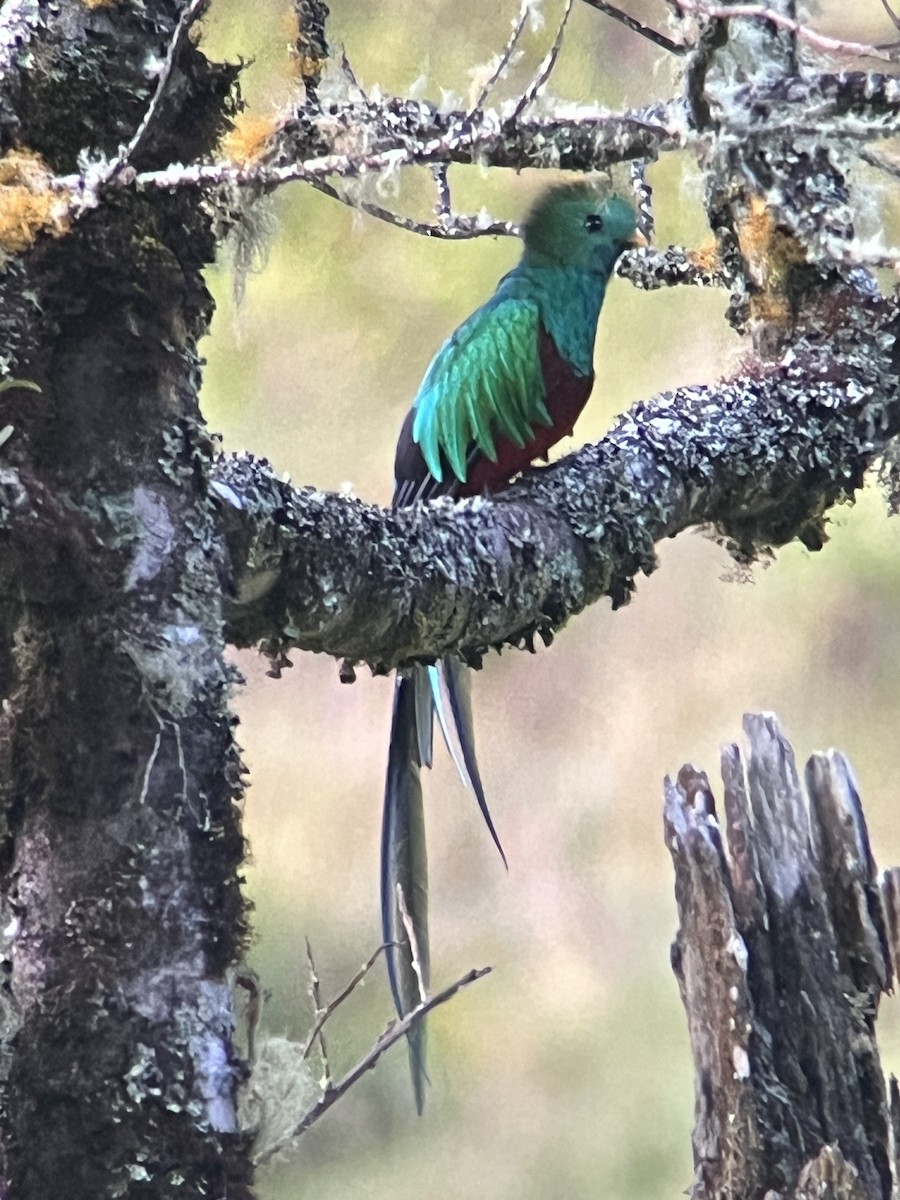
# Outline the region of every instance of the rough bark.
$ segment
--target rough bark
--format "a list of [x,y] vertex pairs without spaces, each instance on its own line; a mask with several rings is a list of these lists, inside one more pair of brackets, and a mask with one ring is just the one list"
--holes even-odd
[[[9,374],[38,384],[41,394],[13,387],[0,396],[1,422],[14,428],[4,447],[3,550],[0,566],[3,839],[0,872],[4,960],[0,1148],[2,1193],[16,1199],[249,1195],[246,1138],[237,1128],[234,1096],[242,1071],[233,1051],[229,969],[242,945],[244,918],[237,873],[243,850],[235,803],[240,793],[240,770],[228,715],[220,603],[223,550],[205,480],[212,455],[197,410],[197,339],[205,331],[211,305],[199,272],[214,250],[208,222],[191,197],[125,195],[43,234],[6,263],[0,286],[0,330]],[[73,171],[80,148],[112,156],[138,125],[157,83],[145,64],[163,62],[183,5],[169,0],[112,9],[65,2],[31,7],[2,79],[6,169],[27,156],[36,170]],[[233,74],[210,66],[185,40],[176,57],[165,104],[134,165],[148,167],[208,150],[217,136]],[[23,200],[8,173],[0,197],[4,216]]]
[[407,658],[436,656],[453,647],[475,662],[488,646],[548,638],[572,615],[604,595],[621,605],[632,592],[634,575],[655,569],[654,543],[703,522],[717,530],[740,562],[797,537],[814,550],[826,542],[824,513],[861,485],[864,472],[900,428],[900,358],[895,307],[847,288],[830,292],[831,318],[842,320],[839,337],[797,339],[788,362],[718,386],[690,388],[637,405],[604,440],[547,469],[534,471],[493,501],[441,502],[397,512],[283,483],[259,459],[224,457],[217,464],[214,478],[237,581],[237,597],[228,608],[228,637],[240,644],[261,640],[370,662],[375,670],[386,670]]
[[[587,172],[604,170],[618,163],[654,159],[662,153],[684,146],[697,151],[696,135],[711,118],[710,102],[701,100],[710,52],[704,41],[699,54],[688,57],[687,93],[665,102],[619,112],[586,106],[574,115],[537,117],[487,108],[478,111],[444,110],[427,101],[392,96],[376,100],[362,97],[358,88],[331,73],[328,101],[312,109],[308,104],[279,124],[255,161],[242,164],[220,163],[179,165],[141,173],[137,182],[147,187],[208,186],[232,181],[272,189],[292,179],[321,180],[327,177],[356,177],[413,163],[452,163],[516,169],[526,166]],[[763,73],[749,82],[742,76],[730,97],[724,132],[744,137],[750,128],[768,138],[777,133],[856,141],[891,137],[900,107],[900,84],[895,77],[867,72],[823,73],[770,79]]]
[[[699,522],[713,525],[741,560],[795,537],[820,547],[826,508],[851,492],[899,427],[897,313],[858,266],[844,173],[850,143],[887,134],[900,106],[896,80],[857,74],[800,76],[793,37],[756,21],[710,21],[687,60],[684,97],[637,112],[555,119],[486,111],[447,113],[414,101],[327,95],[323,4],[299,0],[304,109],[282,123],[256,164],[206,163],[222,124],[233,73],[210,65],[181,33],[179,0],[116,5],[10,0],[0,23],[0,326],[3,382],[26,381],[0,391],[0,813],[0,924],[5,936],[0,1013],[0,1191],[14,1197],[249,1196],[249,1136],[238,1129],[234,1096],[244,1068],[234,1055],[228,976],[246,932],[238,884],[240,771],[226,705],[225,639],[299,645],[369,662],[378,669],[456,648],[473,660],[489,645],[550,635],[569,615],[604,594],[623,603],[636,573],[654,568],[654,542]],[[413,162],[592,167],[654,155],[677,144],[694,149],[709,179],[707,208],[719,251],[712,267],[675,251],[633,259],[627,273],[639,287],[684,280],[723,282],[732,289],[731,322],[753,336],[757,354],[736,381],[639,405],[600,446],[521,482],[500,498],[397,514],[277,483],[265,466],[249,459],[214,460],[196,407],[198,341],[210,311],[199,271],[215,249],[211,222],[197,201],[215,194],[223,227],[244,202],[214,185],[247,183],[250,195],[289,179],[358,178]],[[672,828],[699,857],[708,913],[738,1000],[697,966],[693,943],[682,948],[683,975],[741,1010],[753,1027],[708,1045],[698,1154],[703,1188],[764,1188],[884,1195],[886,1158],[875,1147],[886,1126],[871,1032],[876,997],[888,975],[866,857],[857,845],[853,879],[842,877],[823,802],[807,859],[795,787],[790,811],[805,905],[795,906],[783,852],[755,860],[734,783],[731,873],[706,816],[694,831],[690,807],[670,801]],[[803,971],[751,979],[735,935],[772,967],[782,933]],[[824,1060],[824,1036],[804,1016],[819,990],[833,1002],[834,1062]],[[831,945],[846,1009],[803,939]],[[751,1132],[744,1164],[722,1143],[731,1113]],[[853,812],[844,775],[831,763],[836,813]],[[832,864],[841,884],[814,882],[814,864]],[[799,1152],[771,1169],[795,1131]],[[143,130],[126,159],[118,149]]]
[[[652,152],[640,137],[652,128],[655,154],[678,141],[696,150],[707,179],[707,209],[718,247],[715,269],[670,252],[628,255],[621,273],[642,288],[679,281],[728,283],[732,324],[751,337],[755,352],[744,374],[717,386],[687,389],[635,407],[603,442],[558,466],[532,475],[495,500],[397,514],[274,481],[259,461],[221,460],[215,471],[235,577],[236,596],[228,611],[228,636],[239,644],[263,641],[276,655],[292,645],[369,663],[377,671],[454,649],[476,664],[487,647],[551,637],[570,615],[605,595],[617,605],[629,598],[635,574],[655,567],[654,543],[697,523],[711,525],[742,562],[795,538],[818,550],[825,540],[823,514],[835,501],[850,496],[898,430],[897,305],[884,300],[853,249],[853,217],[846,183],[847,139],[880,137],[890,132],[900,98],[896,79],[860,73],[800,73],[795,38],[765,22],[713,20],[687,60],[684,97],[623,120],[594,121],[593,151],[578,150],[580,167]],[[450,161],[461,153],[495,163],[493,138],[501,136],[528,161],[519,122],[479,113],[439,113],[431,106],[394,100],[362,104],[357,100],[340,108],[339,130],[356,129],[355,151],[337,163],[334,110],[284,123],[263,172],[291,169],[291,154],[307,148],[339,172],[422,149]],[[565,153],[579,142],[568,125],[563,134],[546,132],[556,152]],[[779,0],[773,10],[793,16],[793,4]]]
[[747,757],[734,744],[723,750],[724,838],[707,774],[691,766],[683,767],[676,782],[666,781],[665,830],[674,865],[680,925],[672,961],[687,1014],[695,1066],[694,1196],[759,1200],[767,1194],[887,1200],[892,1191],[889,1133],[891,1117],[875,1039],[875,1023],[880,995],[892,985],[893,971],[885,911],[852,770],[837,751],[814,755],[806,765],[804,791],[791,748],[772,716],[746,716]]

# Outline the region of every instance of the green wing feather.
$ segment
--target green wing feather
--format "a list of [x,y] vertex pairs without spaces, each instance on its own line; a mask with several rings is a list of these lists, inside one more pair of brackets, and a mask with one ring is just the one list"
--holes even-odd
[[461,483],[467,477],[467,457],[473,445],[495,462],[497,437],[503,436],[520,448],[532,439],[535,424],[552,424],[545,403],[545,391],[539,356],[539,311],[536,303],[521,298],[493,299],[469,317],[443,345],[431,363],[416,398],[413,440],[419,445],[431,475],[439,482],[443,481],[444,459]]

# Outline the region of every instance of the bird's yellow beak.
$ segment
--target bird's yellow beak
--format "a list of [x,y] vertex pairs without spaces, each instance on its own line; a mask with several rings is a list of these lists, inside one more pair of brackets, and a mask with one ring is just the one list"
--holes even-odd
[[644,248],[648,247],[650,243],[643,233],[639,231],[636,231],[630,243],[631,246],[637,248]]

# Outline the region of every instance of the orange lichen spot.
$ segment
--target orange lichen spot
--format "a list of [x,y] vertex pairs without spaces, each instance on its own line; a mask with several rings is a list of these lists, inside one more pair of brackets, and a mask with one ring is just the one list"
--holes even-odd
[[321,73],[324,65],[324,60],[308,53],[304,54],[295,49],[291,56],[289,64],[289,73],[302,81],[309,79],[317,79]]
[[806,260],[805,250],[799,241],[789,233],[778,227],[774,214],[761,197],[751,195],[743,220],[739,222],[737,230],[739,245],[752,287],[749,302],[749,313],[755,348],[766,357],[775,356],[794,319],[789,287],[791,271]]
[[805,260],[805,251],[797,239],[779,229],[771,210],[760,197],[751,195],[746,219],[739,224],[737,232],[740,248],[747,265],[751,279],[760,287],[779,290],[783,287],[789,270]]
[[290,43],[295,44],[300,34],[300,27],[298,15],[295,6],[291,6],[291,8],[282,13],[280,20],[280,25],[282,33]]
[[0,158],[0,250],[8,255],[22,252],[32,245],[40,233],[45,232],[57,237],[67,233],[70,227],[70,199],[67,192],[51,188],[52,172],[42,158],[34,152],[20,148],[11,150]]
[[232,162],[240,166],[250,166],[263,160],[272,140],[281,127],[279,121],[271,115],[262,116],[244,112],[235,117],[232,128],[222,138],[221,149],[224,156]]
[[85,7],[90,10],[95,10],[105,8],[110,8],[117,7],[121,0],[82,0]]
[[760,197],[754,195],[750,197],[747,214],[737,230],[741,250],[745,257],[752,260],[762,257],[766,252],[775,230],[774,218],[771,211]]
[[688,252],[687,257],[699,270],[712,273],[718,270],[720,265],[717,243],[713,240],[697,249]]
[[750,317],[752,321],[782,326],[788,324],[791,319],[790,306],[785,296],[770,292],[760,292],[751,296],[749,301]]

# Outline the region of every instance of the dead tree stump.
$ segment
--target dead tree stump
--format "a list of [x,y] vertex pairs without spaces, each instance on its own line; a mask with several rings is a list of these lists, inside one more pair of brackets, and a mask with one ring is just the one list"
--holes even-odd
[[756,1200],[778,1196],[886,1200],[893,1193],[891,1111],[874,1036],[879,999],[892,983],[891,943],[897,927],[894,871],[879,885],[851,766],[836,750],[810,758],[801,784],[792,750],[772,715],[747,715],[743,721],[750,752],[731,744],[722,751],[725,844],[707,774],[691,766],[682,767],[676,783],[666,779],[665,829],[675,869],[680,928],[671,955],[687,1016],[695,1067],[694,1196]]

